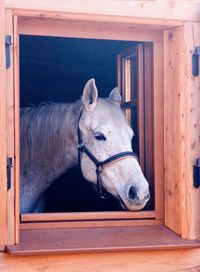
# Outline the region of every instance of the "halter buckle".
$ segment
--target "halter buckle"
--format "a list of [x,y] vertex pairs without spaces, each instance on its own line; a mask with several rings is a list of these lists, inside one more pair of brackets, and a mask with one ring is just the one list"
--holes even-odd
[[96,172],[97,176],[101,173],[103,169],[103,165],[101,164],[99,164],[96,169]]

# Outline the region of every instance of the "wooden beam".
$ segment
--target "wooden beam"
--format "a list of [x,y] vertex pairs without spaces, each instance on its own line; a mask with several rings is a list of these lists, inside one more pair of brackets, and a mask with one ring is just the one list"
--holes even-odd
[[154,144],[154,168],[155,190],[155,203],[156,219],[164,218],[164,96],[163,87],[164,89],[163,83],[164,79],[163,68],[163,43],[158,42],[154,42],[153,47],[154,52],[153,53],[153,66],[154,68],[153,77],[154,75],[153,84],[154,91],[153,96],[153,102],[154,112],[153,116]]
[[91,228],[92,231],[92,229],[106,227],[106,228],[119,227],[147,226],[152,225],[150,226],[157,225],[163,225],[164,221],[162,220],[149,219],[139,220],[128,220],[125,219],[121,220],[114,220],[94,221],[75,221],[55,222],[51,221],[47,222],[29,222],[21,223],[20,226],[20,231],[23,230],[34,230],[39,229],[37,230],[48,229],[68,229],[87,228]]
[[6,85],[5,62],[5,17],[4,0],[0,0],[0,211],[0,245],[2,245],[6,244],[7,240],[7,223],[6,225],[7,217],[6,205],[7,197],[7,187],[6,166],[6,158],[7,154],[6,145],[6,136],[7,138],[6,131]]
[[51,254],[43,256],[21,256],[11,257],[7,254],[3,253],[0,254],[0,272],[26,272],[24,271],[32,272],[39,271],[52,272],[61,271],[70,272],[75,271],[79,272],[83,271],[92,272],[111,272],[109,271],[121,272],[123,267],[123,272],[137,271],[144,272],[152,272],[161,271],[165,272],[186,271],[194,272],[199,270],[200,264],[200,249],[181,249],[177,250],[133,251],[127,252],[123,251],[114,253],[110,252],[104,253],[65,254],[55,255]]
[[65,37],[84,38],[103,39],[116,40],[141,41],[162,41],[162,34],[160,30],[156,31],[151,29],[145,30],[138,26],[134,26],[130,24],[124,24],[116,23],[116,24],[101,22],[95,22],[91,23],[86,18],[86,21],[82,21],[80,17],[77,21],[65,20],[48,19],[40,18],[30,18],[20,17],[19,20],[19,34],[30,35],[54,36]]
[[14,114],[13,112],[14,118],[14,152],[15,156],[14,181],[15,194],[14,197],[14,211],[15,219],[14,217],[15,223],[15,235],[14,233],[15,239],[15,243],[19,243],[19,232],[20,210],[20,92],[19,71],[20,67],[19,66],[19,45],[18,24],[18,18],[17,16],[13,16],[13,50],[14,48],[13,57],[13,62],[14,68],[13,66],[14,72],[13,70],[14,78],[14,86],[13,84],[14,92],[13,98],[14,100]]
[[21,214],[21,221],[24,222],[37,222],[41,221],[45,222],[52,221],[75,221],[96,220],[112,220],[130,219],[155,218],[155,211],[137,211],[135,212],[86,212],[66,213],[37,213]]
[[95,5],[93,0],[85,0],[84,3],[80,0],[67,1],[63,0],[52,1],[46,0],[29,1],[23,0],[6,0],[6,8],[10,8],[14,10],[47,12],[66,13],[64,12],[73,13],[94,14],[94,16],[102,15],[111,16],[119,16],[133,18],[137,19],[137,22],[141,21],[142,18],[144,24],[151,23],[146,19],[152,19],[153,24],[164,24],[168,25],[172,24],[176,26],[181,22],[186,20],[189,21],[200,21],[200,2],[197,0],[169,1],[171,0],[163,1],[158,0],[150,1],[133,1],[113,0],[109,0],[95,1]]
[[[6,112],[7,120],[6,128],[7,132],[7,157],[11,157],[12,159],[12,163],[14,167],[11,167],[11,185],[9,191],[8,189],[7,198],[7,229],[8,235],[7,233],[8,238],[7,243],[10,244],[14,244],[15,242],[14,234],[15,232],[15,224],[14,201],[15,195],[14,176],[14,168],[15,170],[14,160],[15,156],[14,151],[14,91],[13,87],[14,85],[13,62],[13,46],[14,45],[10,45],[10,66],[6,71],[6,98],[7,114]],[[13,44],[13,18],[11,10],[7,10],[6,13],[6,35],[10,35],[11,37],[12,44]]]

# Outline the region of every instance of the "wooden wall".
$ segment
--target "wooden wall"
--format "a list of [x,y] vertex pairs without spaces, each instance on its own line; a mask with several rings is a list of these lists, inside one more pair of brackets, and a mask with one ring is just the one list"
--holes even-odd
[[191,250],[179,250],[147,251],[127,252],[109,253],[73,254],[59,255],[16,257],[11,257],[5,254],[0,254],[0,271],[3,272],[36,272],[34,271],[43,272],[55,272],[59,271],[66,272],[108,272],[112,271],[119,272],[124,271],[122,272],[138,271],[147,272],[163,271],[161,272],[182,271],[195,272],[200,270],[200,249],[195,249]]
[[[90,18],[89,13],[98,15],[102,15],[113,16],[112,19],[115,20],[114,16],[126,16],[130,17],[130,20],[138,22],[139,17],[144,24],[148,25],[152,23],[154,19],[157,19],[158,23],[162,25],[168,25],[170,24],[174,26],[176,23],[180,25],[181,21],[199,21],[200,15],[200,2],[197,0],[141,0],[134,1],[114,0],[104,0],[98,1],[88,0],[84,0],[84,5],[82,0],[59,0],[55,1],[51,0],[36,1],[16,0],[5,0],[6,7],[15,9],[16,10],[45,11],[49,11],[56,12],[58,17],[62,16],[62,14],[59,15],[57,12],[79,13],[86,14],[88,19]],[[116,20],[119,22],[119,19]],[[148,17],[148,21],[146,20]]]
[[[87,0],[83,1],[79,0],[68,1],[62,0],[55,1],[51,0],[36,1],[16,0],[5,0],[6,8],[13,8],[15,15],[26,10],[32,15],[36,12],[42,16],[46,16],[45,11],[51,11],[54,17],[62,17],[64,10],[73,17],[72,13],[81,14],[82,18],[94,19],[94,15],[101,22],[103,14],[109,17],[110,22],[116,22],[116,15],[120,16],[119,22],[128,21],[146,24],[150,30],[153,24],[158,29],[169,28],[170,26],[183,27],[182,29],[172,31],[174,36],[181,35],[181,40],[184,44],[181,50],[173,51],[178,45],[173,45],[168,55],[175,58],[175,62],[167,63],[173,67],[180,63],[184,64],[182,72],[176,71],[178,78],[171,90],[174,96],[173,88],[176,88],[175,96],[180,98],[183,103],[177,110],[176,105],[172,100],[172,110],[177,113],[178,119],[183,123],[173,127],[174,131],[178,131],[178,139],[166,138],[165,147],[169,140],[175,148],[170,150],[171,154],[175,160],[175,165],[171,165],[168,160],[167,167],[173,167],[177,165],[180,169],[168,188],[168,196],[172,203],[167,207],[175,212],[166,218],[167,225],[173,228],[184,236],[192,238],[200,235],[200,196],[199,189],[194,189],[192,183],[192,167],[196,157],[200,156],[199,126],[200,118],[200,80],[191,76],[191,56],[195,46],[200,45],[200,24],[191,21],[200,21],[200,1],[170,1],[127,1],[105,0],[99,1]],[[200,249],[191,250],[173,250],[107,253],[55,255],[24,257],[11,257],[4,253],[0,253],[0,271],[4,272],[15,271],[76,271],[117,271],[165,271],[200,271]],[[3,1],[0,0],[0,104],[0,121],[1,125],[0,136],[0,177],[2,181],[0,185],[0,205],[1,209],[0,218],[0,243],[6,243],[6,196],[6,128],[6,124],[5,91],[4,42],[5,27]],[[165,30],[164,38],[170,43],[170,30]],[[173,221],[176,216],[181,225],[177,228]],[[179,143],[181,147],[177,154],[173,154],[177,149]],[[182,197],[176,202],[175,194]],[[164,119],[172,127],[174,123]],[[169,107],[165,113],[170,113]],[[169,73],[173,75],[173,68]],[[170,176],[166,177],[170,180]]]

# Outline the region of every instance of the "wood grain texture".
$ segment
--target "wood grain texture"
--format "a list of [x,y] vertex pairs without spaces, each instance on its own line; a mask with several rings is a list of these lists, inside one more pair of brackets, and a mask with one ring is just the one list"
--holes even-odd
[[141,26],[135,25],[129,23],[121,24],[118,21],[114,24],[106,21],[106,17],[104,22],[94,22],[88,21],[87,17],[83,20],[77,16],[77,20],[70,20],[70,18],[66,20],[50,19],[39,18],[35,17],[36,18],[23,17],[19,18],[19,33],[24,34],[50,36],[70,37],[81,38],[88,38],[113,39],[125,40],[134,41],[144,41],[148,40],[151,41],[155,40],[160,42],[162,38],[161,31],[157,31],[149,29],[148,31],[141,29]]
[[39,12],[46,11],[65,12],[74,13],[91,13],[99,15],[126,16],[131,18],[144,19],[148,18],[154,20],[154,25],[158,21],[162,22],[162,24],[170,25],[170,20],[174,21],[177,26],[180,21],[187,20],[198,21],[200,17],[200,4],[198,0],[194,0],[172,1],[168,0],[164,1],[157,0],[151,1],[143,1],[145,0],[137,1],[109,0],[95,1],[95,5],[93,0],[85,0],[83,5],[83,1],[79,0],[68,1],[62,0],[55,1],[43,0],[37,1],[15,0],[6,0],[6,7],[14,9],[29,10],[27,11],[39,10]]
[[137,71],[138,75],[137,82],[137,95],[138,103],[137,112],[138,126],[137,124],[138,129],[139,147],[139,156],[141,168],[142,168],[144,172],[145,166],[145,140],[146,142],[145,135],[145,128],[146,130],[145,123],[145,118],[144,114],[146,109],[144,102],[144,96],[145,92],[144,79],[144,77],[146,81],[150,81],[150,79],[145,78],[145,74],[144,73],[145,69],[145,65],[148,65],[148,63],[144,61],[144,45],[139,43],[137,51],[138,56],[137,63]]
[[[160,207],[155,205],[155,202],[159,203],[155,198],[155,187],[158,192],[157,197],[162,194],[162,186],[160,186],[160,180],[155,180],[155,167],[154,160],[155,156],[154,152],[155,148],[154,143],[155,145],[154,132],[154,99],[155,95],[154,82],[154,62],[153,58],[155,53],[153,49],[153,43],[146,43],[144,46],[144,105],[143,109],[144,119],[144,139],[145,137],[144,146],[144,153],[145,171],[145,175],[150,186],[150,199],[147,205],[150,207],[154,208],[156,213],[157,219]],[[159,161],[161,169],[163,167],[162,162],[163,161]],[[160,205],[162,209],[162,205],[160,204]],[[157,81],[157,76],[156,79]]]
[[0,245],[6,244],[7,240],[7,223],[6,225],[7,217],[6,203],[7,199],[7,187],[6,164],[6,158],[7,154],[6,145],[6,136],[7,138],[6,131],[6,85],[5,62],[5,17],[4,0],[0,0],[0,127],[0,182],[0,205],[1,209],[0,216]]
[[196,240],[186,240],[180,237],[170,230],[163,226],[142,226],[136,227],[123,227],[103,228],[67,229],[29,230],[20,230],[20,244],[6,247],[7,252],[12,255],[25,255],[42,254],[57,253],[90,252],[134,250],[139,250],[150,249],[148,250],[161,249],[196,248],[200,247],[200,243]]
[[54,222],[35,222],[21,223],[20,226],[20,230],[27,229],[33,229],[31,230],[38,229],[58,229],[83,228],[87,228],[108,227],[118,227],[137,226],[158,225],[163,225],[165,221],[161,220],[153,220],[149,219],[141,220],[128,220],[122,219],[124,220],[113,220],[93,221],[84,221]]
[[86,212],[66,213],[39,213],[25,214],[21,214],[21,222],[36,222],[43,221],[41,222],[56,221],[79,221],[84,220],[82,221],[89,220],[105,220],[118,219],[116,220],[125,219],[131,219],[154,218],[155,216],[155,212],[153,211],[141,211],[137,212]]
[[15,225],[15,234],[14,232],[15,239],[15,243],[19,243],[19,228],[20,214],[19,216],[20,210],[20,102],[19,71],[20,67],[19,66],[19,45],[18,24],[18,20],[17,16],[13,16],[13,42],[14,54],[13,59],[14,69],[13,74],[14,72],[14,150],[15,158],[14,156],[15,163],[14,174],[15,192],[14,203]]
[[164,218],[164,90],[164,83],[163,58],[164,54],[163,49],[163,43],[158,42],[154,42],[153,47],[153,65],[154,69],[153,76],[154,76],[153,83],[154,93],[152,98],[153,100],[153,111],[154,109],[153,118],[154,150],[153,152],[154,154],[154,168],[155,190],[155,202],[156,218],[159,219]]
[[18,257],[10,256],[4,253],[0,253],[0,272],[34,272],[36,271],[41,272],[55,272],[59,271],[66,272],[108,272],[112,271],[119,272],[123,271],[124,272],[136,271],[141,272],[154,272],[158,271],[167,272],[181,272],[185,271],[192,272],[197,272],[200,267],[200,249],[182,249],[177,250],[134,251],[126,252],[123,251],[119,252],[96,253],[72,254],[67,254],[53,255],[53,254],[41,256],[24,256]]
[[184,201],[185,195],[182,194],[183,190],[183,180],[181,176],[181,145],[183,144],[181,136],[181,105],[183,98],[183,92],[181,92],[182,83],[181,79],[183,79],[182,75],[183,59],[182,49],[183,39],[183,29],[180,27],[172,30],[164,31],[164,160],[165,170],[164,174],[165,180],[165,225],[180,235],[182,231],[181,226],[182,215],[181,210],[181,200]]
[[174,30],[165,31],[164,38],[164,42],[165,48],[164,52],[165,56],[165,143],[165,205],[165,219],[166,225],[184,237],[192,239],[200,237],[200,217],[199,213],[200,199],[200,190],[193,187],[193,168],[196,158],[200,157],[200,143],[199,139],[200,123],[200,93],[199,95],[200,86],[199,77],[195,78],[192,75],[192,55],[196,47],[200,42],[200,27],[198,23],[194,24],[186,23],[183,28],[178,28]]
[[192,55],[195,51],[195,47],[200,45],[200,23],[186,23],[184,26],[184,61],[185,59],[184,67],[183,88],[184,98],[181,109],[182,125],[182,143],[181,156],[182,158],[181,175],[184,182],[184,201],[182,201],[182,236],[192,238],[200,237],[200,215],[199,211],[200,203],[200,189],[195,189],[193,185],[193,167],[192,167],[200,156],[200,76],[196,77],[192,77]]
[[10,60],[11,64],[9,68],[7,69],[6,70],[6,84],[7,104],[6,102],[7,110],[7,128],[6,126],[7,132],[7,156],[12,158],[12,163],[13,167],[11,167],[11,186],[7,194],[7,215],[8,213],[7,222],[8,239],[7,243],[10,244],[14,244],[15,242],[15,212],[14,206],[15,190],[15,182],[14,176],[15,166],[14,157],[15,159],[14,144],[14,140],[15,142],[14,135],[14,98],[14,72],[13,55],[14,51],[13,46],[13,18],[12,13],[10,10],[6,11],[6,34],[11,36],[12,45],[10,47]]

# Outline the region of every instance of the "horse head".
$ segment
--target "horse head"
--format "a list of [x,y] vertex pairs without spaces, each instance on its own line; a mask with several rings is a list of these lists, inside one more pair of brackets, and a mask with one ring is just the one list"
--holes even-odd
[[[81,154],[80,164],[82,172],[85,178],[93,184],[98,185],[98,178],[100,178],[100,182],[103,188],[119,200],[123,209],[134,210],[139,210],[143,208],[149,199],[149,185],[143,174],[137,158],[132,154],[132,143],[133,131],[129,125],[121,108],[121,96],[117,88],[112,90],[108,98],[98,98],[98,91],[94,79],[90,79],[86,84],[83,91],[82,99],[83,109],[79,121],[78,128],[81,135],[81,144],[84,144],[85,151]],[[106,161],[110,163],[101,163]],[[99,170],[99,165],[102,168]]]

